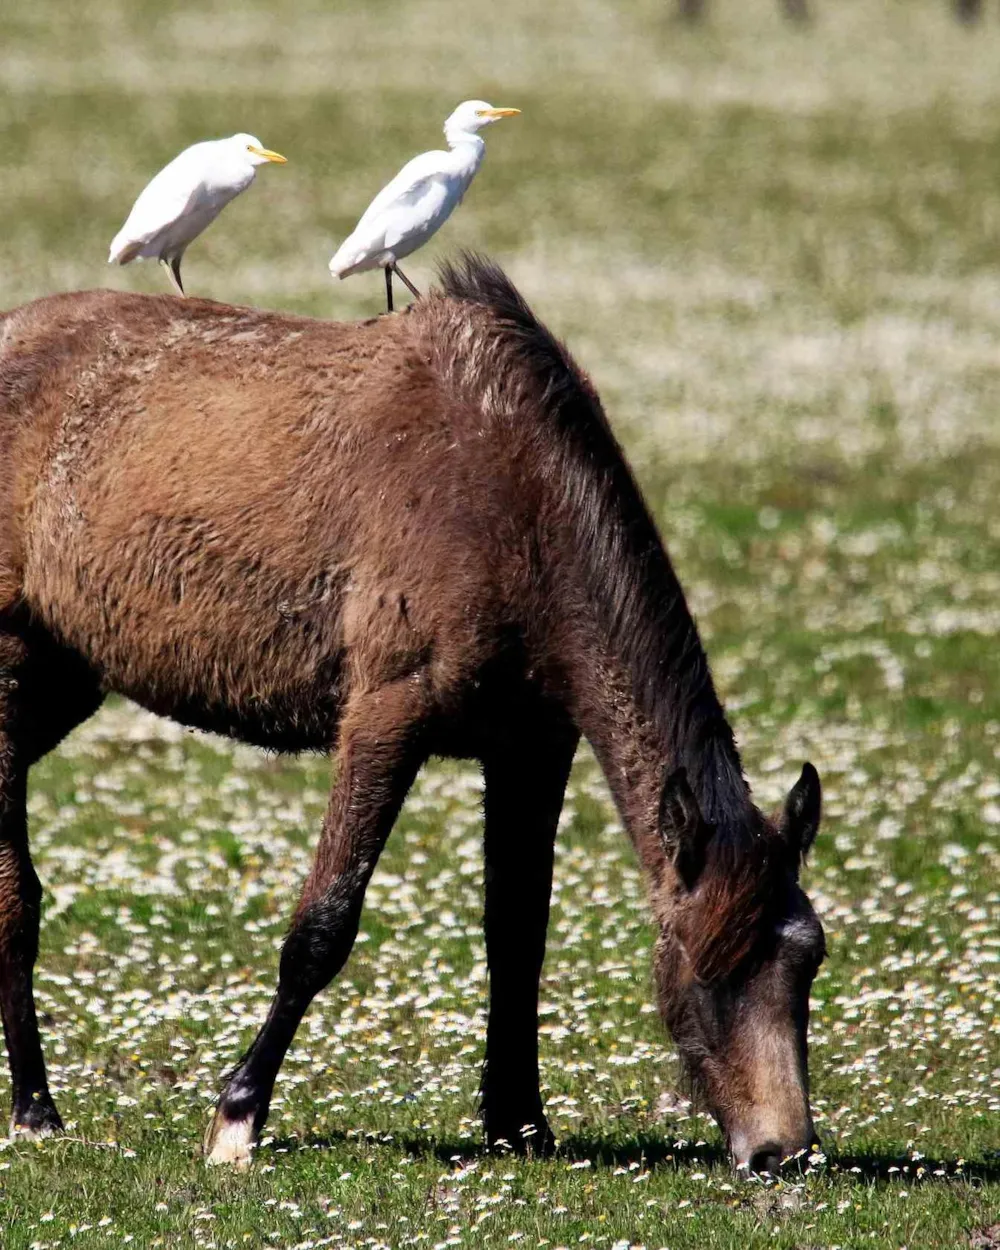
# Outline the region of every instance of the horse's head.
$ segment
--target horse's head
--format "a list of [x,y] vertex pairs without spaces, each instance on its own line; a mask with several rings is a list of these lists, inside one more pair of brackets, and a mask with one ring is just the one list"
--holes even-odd
[[752,808],[751,828],[736,830],[707,824],[682,770],[666,780],[660,807],[660,832],[673,868],[656,903],[662,929],[656,948],[656,978],[660,1009],[689,1074],[726,1135],[736,1166],[773,1173],[783,1160],[812,1145],[815,1139],[809,1104],[806,1038],[810,987],[825,953],[823,929],[798,881],[800,863],[816,836],[820,818],[820,781],[814,768],[806,763],[780,814],[770,821]]

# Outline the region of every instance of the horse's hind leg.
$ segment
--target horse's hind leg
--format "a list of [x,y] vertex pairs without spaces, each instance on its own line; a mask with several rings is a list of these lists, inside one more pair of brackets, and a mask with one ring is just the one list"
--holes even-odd
[[34,963],[37,955],[41,888],[28,851],[25,811],[25,769],[8,735],[0,734],[0,941],[0,1006],[12,1080],[12,1110],[10,1124],[11,1134],[39,1135],[60,1130],[63,1125],[49,1093],[34,1005],[32,983]]
[[407,680],[351,700],[340,731],[339,776],[328,809],[315,860],[281,954],[278,989],[262,1029],[225,1086],[204,1145],[210,1162],[245,1165],[266,1119],[277,1073],[297,1028],[312,998],[334,978],[346,961],[356,937],[366,886],[404,799],[425,756],[419,732],[424,710],[421,683]]
[[537,1015],[539,980],[544,955],[552,877],[554,839],[577,739],[558,729],[554,733],[522,742],[517,749],[497,752],[485,759],[485,932],[490,985],[490,999],[486,1054],[481,1087],[483,1120],[487,1143],[491,1149],[502,1139],[515,1151],[550,1152],[555,1143],[542,1109],[538,1070]]
[[61,1130],[62,1123],[49,1093],[33,998],[33,970],[38,948],[41,887],[30,858],[25,810],[28,767],[100,704],[100,694],[94,682],[74,660],[43,638],[30,641],[19,633],[3,632],[0,626],[0,1007],[12,1079],[11,1133],[36,1136]]

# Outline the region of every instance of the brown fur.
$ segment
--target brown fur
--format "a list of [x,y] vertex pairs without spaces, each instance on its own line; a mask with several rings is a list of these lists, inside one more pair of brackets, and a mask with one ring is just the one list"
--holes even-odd
[[[306,1005],[347,959],[368,878],[415,771],[431,752],[476,757],[486,765],[487,940],[492,996],[483,1107],[490,1141],[539,1125],[536,1147],[550,1144],[538,1094],[535,1007],[551,876],[551,843],[574,746],[581,731],[594,745],[647,874],[661,934],[658,980],[665,1013],[731,1139],[755,1119],[753,1057],[731,1026],[696,1039],[685,1005],[694,993],[732,994],[733,983],[784,966],[774,924],[811,911],[796,883],[800,845],[756,811],[683,594],[590,384],[496,268],[471,259],[405,314],[347,326],[192,300],[99,292],[53,297],[11,312],[0,321],[0,632],[19,651],[4,670],[18,691],[0,724],[0,743],[10,760],[6,798],[16,805],[25,769],[113,690],[174,719],[278,749],[336,751],[341,775],[282,958],[280,987],[266,1025],[227,1087],[209,1143],[215,1155],[265,1118],[274,1076]],[[4,941],[0,925],[0,988],[15,1086],[15,1119],[55,1127],[30,1009],[31,938]],[[766,1108],[780,1147],[807,1136],[802,983],[792,1001],[771,993],[775,1032],[803,1038],[782,1107]],[[0,917],[17,915],[30,884],[22,813],[0,824],[0,859],[23,867],[0,877]],[[667,769],[681,769],[690,828],[665,827],[661,806]],[[764,1010],[747,1000],[741,1028]],[[60,689],[58,714],[39,696]]]

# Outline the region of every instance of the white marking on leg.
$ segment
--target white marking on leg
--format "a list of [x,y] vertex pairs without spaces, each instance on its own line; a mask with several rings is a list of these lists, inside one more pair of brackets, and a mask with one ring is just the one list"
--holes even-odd
[[39,1127],[35,1128],[23,1123],[18,1123],[12,1117],[9,1128],[9,1136],[11,1140],[33,1142],[44,1138],[58,1135],[61,1130],[53,1124],[43,1122]]
[[255,1145],[252,1115],[242,1120],[229,1120],[218,1112],[210,1128],[206,1148],[207,1162],[211,1165],[227,1165],[242,1169],[249,1167]]

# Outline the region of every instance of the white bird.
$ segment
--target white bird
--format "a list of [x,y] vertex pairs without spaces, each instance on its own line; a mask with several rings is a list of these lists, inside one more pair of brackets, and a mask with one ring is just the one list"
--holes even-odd
[[216,217],[226,205],[253,182],[257,166],[270,162],[286,164],[285,156],[264,148],[256,137],[248,134],[237,134],[228,138],[197,143],[184,150],[152,179],[137,198],[125,223],[111,244],[109,262],[124,265],[137,258],[158,258],[179,294],[184,295],[180,267],[185,249]]
[[486,146],[477,131],[501,118],[519,115],[520,110],[513,108],[495,108],[480,99],[461,103],[445,122],[444,131],[450,151],[428,151],[412,159],[373,200],[350,235],[341,245],[329,263],[331,274],[342,279],[357,272],[383,267],[385,274],[388,311],[393,311],[392,276],[394,271],[416,297],[420,294],[399,268],[397,262],[420,247],[440,228],[463,197],[482,162]]

